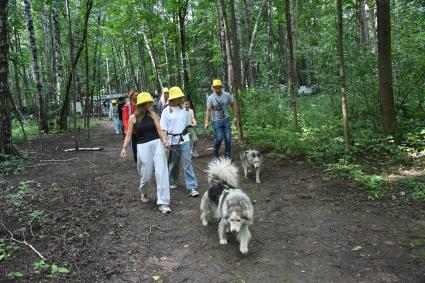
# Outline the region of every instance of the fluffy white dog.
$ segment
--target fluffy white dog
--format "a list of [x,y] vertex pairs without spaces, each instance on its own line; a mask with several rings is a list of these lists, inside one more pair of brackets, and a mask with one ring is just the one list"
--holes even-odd
[[232,163],[230,159],[224,158],[214,159],[210,164],[207,171],[209,175],[209,188],[204,194],[202,198],[200,207],[201,211],[201,220],[203,225],[207,226],[210,221],[214,218],[220,220],[218,231],[220,244],[227,244],[227,237],[226,232],[231,232],[236,234],[237,239],[240,243],[240,252],[245,255],[248,251],[248,244],[251,238],[251,234],[248,228],[253,222],[253,206],[248,196],[239,188],[238,181],[238,168]]

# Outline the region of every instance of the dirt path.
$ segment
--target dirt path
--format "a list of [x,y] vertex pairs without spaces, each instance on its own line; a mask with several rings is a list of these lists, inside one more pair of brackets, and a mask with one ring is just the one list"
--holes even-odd
[[[65,133],[44,138],[44,153],[33,152],[35,160],[22,174],[7,176],[6,184],[16,186],[19,181],[34,180],[40,196],[30,204],[46,212],[47,217],[41,224],[33,227],[33,236],[26,238],[50,260],[69,268],[71,272],[59,278],[61,282],[153,282],[153,276],[159,276],[158,282],[425,282],[425,206],[409,207],[399,201],[371,202],[348,184],[325,182],[318,177],[299,179],[317,173],[308,165],[298,162],[280,162],[268,159],[262,177],[263,184],[256,184],[252,175],[248,181],[242,180],[242,186],[255,202],[255,220],[251,230],[253,237],[248,255],[242,257],[234,239],[226,247],[219,244],[216,224],[204,228],[199,221],[199,198],[189,198],[181,185],[172,192],[172,215],[162,215],[154,205],[155,192],[148,193],[151,200],[148,204],[142,204],[139,197],[137,172],[132,157],[123,162],[118,156],[122,140],[120,136],[114,136],[109,121],[104,121],[94,131],[91,142],[83,141],[81,146],[102,146],[105,150],[98,152],[63,153],[62,149],[72,147],[72,137]],[[46,277],[31,271],[33,262],[39,259],[30,250],[21,246],[8,261],[0,261],[0,281],[5,281],[9,272],[19,270],[23,273],[22,282],[33,282]],[[201,150],[202,156],[193,161],[204,169],[211,157],[207,150]],[[206,177],[196,171],[202,193],[206,187]],[[203,140],[200,147],[208,148],[211,140]],[[64,162],[43,162],[39,160],[69,160]],[[14,223],[9,218],[8,225],[14,229]],[[1,235],[7,235],[3,229]]]

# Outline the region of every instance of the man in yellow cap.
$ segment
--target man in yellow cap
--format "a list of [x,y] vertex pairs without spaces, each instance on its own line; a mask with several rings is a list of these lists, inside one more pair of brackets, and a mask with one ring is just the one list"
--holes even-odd
[[111,104],[109,108],[109,119],[112,120],[115,130],[116,134],[121,134],[121,126],[119,118],[118,113],[117,101],[114,99],[112,99]]
[[183,162],[184,176],[187,190],[190,196],[195,197],[200,194],[197,190],[198,184],[191,162],[191,157],[190,140],[188,132],[186,128],[187,124],[187,117],[186,110],[181,105],[184,100],[184,94],[179,87],[172,87],[169,91],[169,105],[163,110],[160,122],[161,128],[168,137],[168,143],[170,146],[170,150],[168,160],[169,176],[170,188],[173,189],[177,188],[177,183],[179,175],[180,160],[180,156],[182,156]]
[[229,106],[231,106],[233,110],[234,117],[234,121],[237,125],[238,121],[238,111],[236,103],[232,95],[222,89],[222,84],[220,80],[214,80],[212,85],[214,92],[208,97],[207,102],[207,109],[205,115],[204,128],[207,129],[209,124],[209,118],[211,115],[214,130],[214,134],[215,139],[214,146],[214,153],[217,158],[219,155],[219,151],[223,138],[225,143],[225,148],[224,152],[226,157],[231,158],[231,129],[230,116],[228,110]]

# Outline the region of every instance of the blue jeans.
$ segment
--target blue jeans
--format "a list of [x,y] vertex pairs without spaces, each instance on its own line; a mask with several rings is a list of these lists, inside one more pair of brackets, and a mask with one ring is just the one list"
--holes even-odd
[[[198,185],[197,181],[192,165],[189,161],[191,161],[190,142],[188,141],[180,145],[171,145],[172,150],[169,151],[168,163],[169,173],[169,181],[170,185],[176,185],[179,175],[179,170],[180,158],[179,153],[182,157],[183,161],[184,176],[186,185],[186,189],[190,192],[194,189],[197,189]],[[177,150],[178,154],[175,153]]]
[[224,152],[226,157],[231,158],[231,127],[230,118],[227,118],[222,120],[213,121],[213,125],[215,136],[214,134],[215,139],[214,146],[214,153],[216,157],[218,157],[221,144],[224,138],[225,146],[225,150]]

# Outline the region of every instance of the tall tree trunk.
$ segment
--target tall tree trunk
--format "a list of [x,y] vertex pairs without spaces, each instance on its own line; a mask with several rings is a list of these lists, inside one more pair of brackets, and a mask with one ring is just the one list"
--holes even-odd
[[52,12],[53,28],[54,56],[55,68],[56,94],[56,99],[59,103],[60,100],[61,88],[63,77],[62,62],[61,51],[62,47],[60,31],[59,10],[59,0],[52,0]]
[[37,92],[38,96],[38,119],[40,131],[44,131],[43,132],[48,134],[49,130],[48,124],[46,119],[45,110],[44,94],[43,94],[41,78],[40,73],[40,68],[38,58],[38,53],[33,22],[31,6],[30,5],[30,0],[24,0],[25,7],[25,11],[27,18],[27,22],[30,41],[32,53],[33,65],[33,73],[36,85]]
[[[124,89],[124,84],[121,82],[120,77],[118,74],[117,67],[116,56],[114,56],[114,50],[112,46],[112,54],[113,52],[112,60],[112,64],[114,71],[115,89],[116,92],[121,91],[122,93],[127,91],[129,89],[125,90]],[[109,88],[108,90],[110,95],[111,91],[111,80],[109,77],[109,69],[107,69],[108,75]],[[106,60],[108,60],[108,57],[106,53]],[[109,64],[107,67],[109,68]]]
[[187,97],[190,99],[192,94],[189,79],[188,69],[187,62],[188,60],[186,52],[186,41],[185,24],[185,20],[187,12],[188,4],[188,0],[185,0],[184,3],[180,3],[179,8],[178,15],[179,19],[180,41],[181,60],[182,64],[183,76],[183,88],[185,89]]
[[[170,85],[171,77],[170,67],[170,63],[169,56],[170,58],[169,46],[169,42],[167,33],[163,33],[162,40],[163,45],[164,49],[164,56],[165,60],[167,77],[166,81],[168,85]],[[164,6],[164,0],[160,0],[159,3],[159,11],[161,19],[165,22],[166,20],[165,18],[163,4]]]
[[109,63],[108,56],[106,53],[106,63],[107,79],[107,87],[108,95],[111,95],[112,91],[111,93],[111,80],[110,76]]
[[[267,0],[262,0],[254,26],[252,30],[252,32],[249,37],[250,41],[249,42],[249,46],[245,61],[244,72],[241,74],[248,74],[249,81],[251,81],[249,84],[250,85],[252,84],[252,74],[251,69],[252,71],[251,64],[250,66],[251,62],[252,53],[255,41],[256,35],[258,31],[258,29],[259,23],[264,6]],[[241,80],[243,84],[246,78],[242,78]]]
[[378,53],[379,87],[381,110],[381,120],[383,131],[385,135],[394,135],[397,131],[397,126],[394,103],[393,90],[393,86],[391,50],[391,33],[390,0],[376,0],[377,8],[377,18],[378,26],[377,24],[378,38]]
[[366,14],[366,5],[365,0],[358,0],[359,9],[358,14],[359,27],[360,39],[360,43],[363,45],[367,44],[369,40],[369,27],[368,18]]
[[0,1],[0,131],[1,135],[0,142],[0,154],[5,155],[17,155],[18,153],[14,147],[12,142],[11,121],[10,110],[11,100],[8,83],[8,50],[9,46],[8,37],[8,0]]
[[343,29],[342,4],[342,0],[337,0],[337,46],[339,58],[339,63],[340,85],[340,90],[342,106],[343,126],[344,131],[345,151],[347,154],[349,151],[350,145],[349,124],[349,120],[347,108],[347,102],[345,88],[346,83],[345,74],[344,56],[343,41]]
[[296,88],[296,83],[295,62],[294,51],[293,36],[291,20],[291,13],[290,0],[285,0],[285,12],[287,31],[288,40],[289,58],[288,66],[289,84],[291,107],[293,111],[293,121],[296,128],[298,128],[297,106],[297,102],[296,95],[297,97]]
[[232,46],[230,40],[230,33],[227,15],[226,6],[224,0],[220,0],[221,11],[221,15],[223,23],[224,34],[225,40],[226,54],[228,66],[228,77],[229,81],[228,82],[229,86],[232,86],[229,89],[233,91],[234,83],[234,70],[233,57]]
[[[18,109],[20,112],[23,111],[24,104],[22,92],[20,85],[19,76],[19,67],[16,58],[11,58],[11,61],[13,65],[14,73],[14,78],[15,84],[14,82],[15,88],[17,101],[18,105]],[[17,55],[19,51],[17,45],[19,44],[18,42],[16,26],[14,27],[15,41],[15,45],[14,49],[12,44],[10,44],[10,45],[15,53]]]
[[281,79],[280,77],[280,83],[285,83],[285,78],[284,80],[285,72],[287,76],[288,64],[288,54],[287,50],[289,50],[287,47],[286,37],[283,25],[282,19],[279,15],[278,23],[279,41],[279,45],[281,54],[280,59],[282,72],[283,74]]
[[144,85],[147,86],[147,83],[148,81],[146,77],[146,73],[145,55],[144,50],[142,44],[140,40],[137,41],[138,55],[138,77],[139,83],[138,87],[140,91],[143,91],[143,87]]
[[[369,29],[369,35],[368,37],[370,42],[376,40],[376,24],[375,5],[375,1],[373,0],[365,0],[365,7],[366,13],[368,20],[369,26],[368,31]],[[374,45],[371,46],[374,47]]]
[[[224,20],[224,18],[218,7],[217,8],[217,12],[218,16],[217,17],[219,20],[218,25],[219,23],[219,39],[220,45],[221,55],[223,62],[223,84],[229,88],[227,89],[230,89],[231,81],[230,83],[229,74],[229,70],[228,65],[229,67],[227,52],[226,31],[226,26]],[[217,6],[217,2],[216,1],[216,6]]]
[[156,81],[156,88],[159,94],[160,93],[162,92],[163,85],[161,79],[161,74],[160,69],[156,61],[155,52],[150,39],[148,37],[147,31],[145,26],[143,25],[142,24],[141,29],[141,30],[149,56],[150,57],[152,66],[155,73]]
[[[235,10],[235,0],[230,0],[230,5],[232,32],[232,39],[233,53],[232,60],[234,73],[233,84],[233,92],[237,104],[240,105],[240,101],[239,92],[241,88],[241,66],[238,35],[237,22]],[[242,121],[240,113],[233,113],[239,117],[239,123],[237,124],[238,136],[239,141],[243,143],[243,138]]]
[[51,43],[51,37],[52,33],[51,31],[50,8],[46,3],[44,6],[44,44],[45,66],[45,80],[47,87],[46,86],[47,92],[47,99],[48,105],[52,104],[55,100],[54,90],[55,86],[52,68]]
[[137,78],[135,70],[133,65],[132,58],[131,50],[128,46],[124,46],[124,48],[126,55],[128,63],[129,67],[130,65],[131,79],[131,87],[136,87],[137,85]]
[[84,49],[84,45],[87,31],[88,23],[88,19],[90,15],[93,3],[93,0],[87,0],[86,4],[85,15],[84,20],[83,35],[80,42],[78,50],[76,53],[76,57],[72,58],[70,66],[70,70],[68,76],[65,86],[65,92],[64,101],[61,108],[59,120],[59,126],[61,130],[65,130],[67,127],[67,121],[69,106],[69,94],[73,77],[74,75],[75,69],[83,49]]

